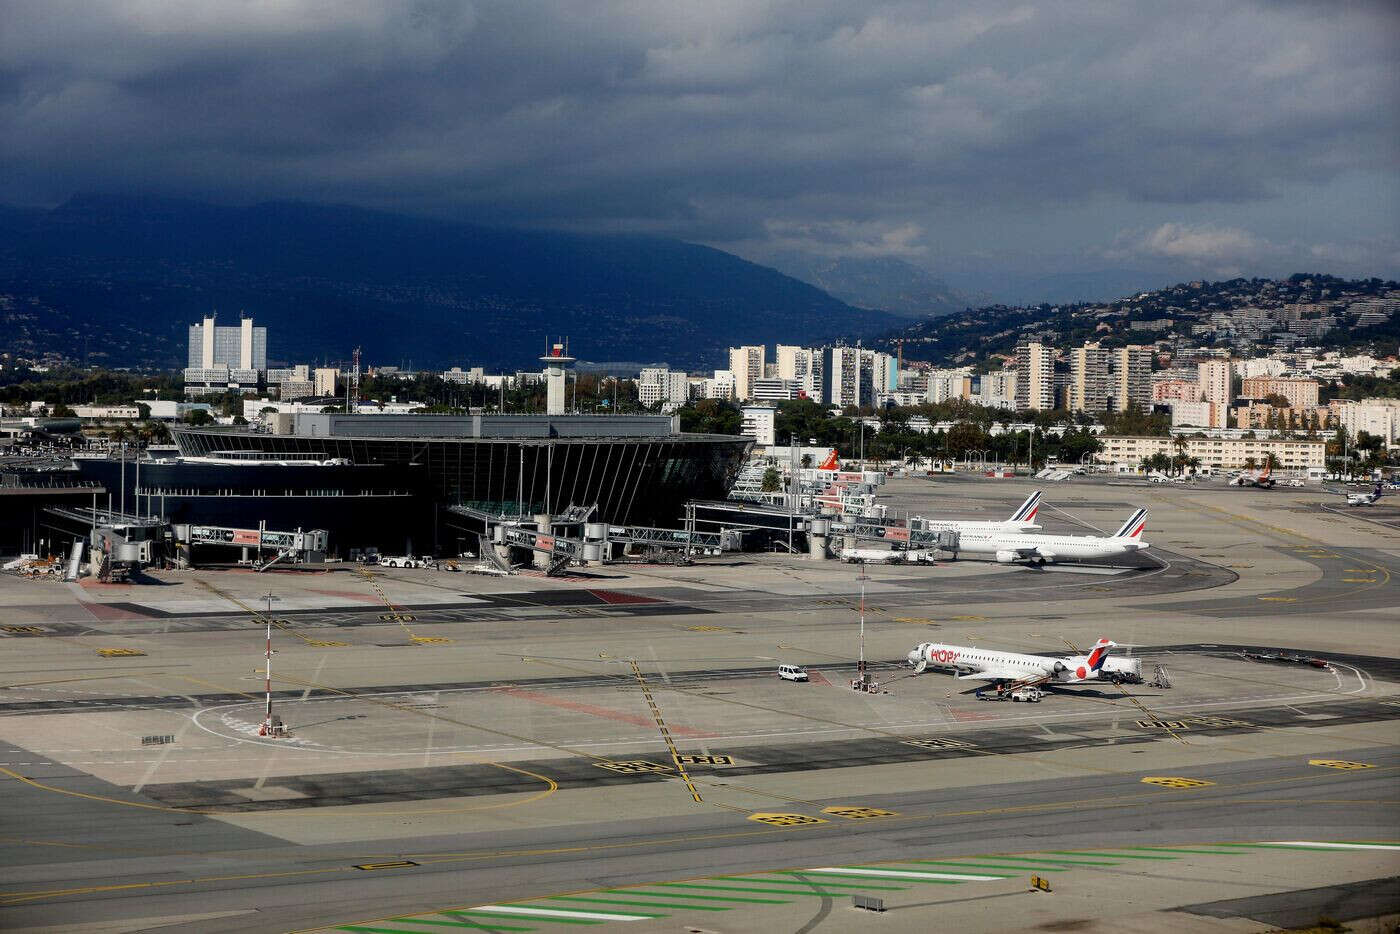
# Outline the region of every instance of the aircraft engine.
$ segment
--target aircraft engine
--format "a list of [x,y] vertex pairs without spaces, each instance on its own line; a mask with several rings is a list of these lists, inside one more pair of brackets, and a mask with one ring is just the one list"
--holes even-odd
[[1014,563],[1018,557],[1016,551],[1002,550],[996,551],[996,561],[999,563]]

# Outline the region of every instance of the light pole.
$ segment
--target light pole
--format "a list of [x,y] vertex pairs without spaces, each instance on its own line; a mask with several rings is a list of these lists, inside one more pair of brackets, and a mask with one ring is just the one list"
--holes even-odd
[[271,688],[271,662],[272,658],[271,639],[271,603],[276,597],[270,592],[264,595],[267,605],[267,612],[265,616],[266,631],[265,654],[265,718],[259,730],[259,736],[286,736],[285,726],[279,720],[275,720],[272,711]]

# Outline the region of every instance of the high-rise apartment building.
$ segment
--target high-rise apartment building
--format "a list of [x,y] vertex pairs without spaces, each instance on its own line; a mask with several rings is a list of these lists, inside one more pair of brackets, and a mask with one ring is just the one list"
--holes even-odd
[[1035,340],[1018,345],[1016,349],[1016,411],[1037,411],[1054,409],[1054,349]]
[[1198,382],[1203,401],[1214,403],[1212,423],[1209,427],[1216,428],[1226,428],[1227,413],[1232,400],[1233,365],[1231,359],[1212,359],[1203,361],[1198,364]]
[[780,344],[776,346],[777,378],[795,381],[799,386],[800,390],[814,399],[822,387],[822,354],[819,350],[797,346]]
[[736,397],[742,401],[751,399],[753,385],[755,381],[764,377],[765,369],[765,347],[761,345],[748,345],[729,349],[729,369],[734,375]]
[[862,350],[856,347],[836,346],[822,349],[823,378],[822,399],[829,404],[840,406],[859,406],[873,402],[873,398],[870,367],[862,367]]
[[1152,372],[1153,352],[1151,346],[1129,345],[1111,351],[1111,384],[1109,393],[1114,409],[1120,413],[1133,407],[1149,405],[1152,397]]
[[1086,342],[1083,346],[1070,350],[1070,363],[1068,408],[1074,412],[1102,413],[1108,408],[1110,393],[1110,351],[1104,350],[1098,342]]

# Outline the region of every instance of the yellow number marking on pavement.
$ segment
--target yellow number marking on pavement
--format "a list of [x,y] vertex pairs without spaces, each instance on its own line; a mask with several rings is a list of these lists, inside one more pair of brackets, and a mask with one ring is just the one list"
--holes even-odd
[[411,638],[415,644],[432,645],[436,645],[451,644],[452,640],[444,637],[437,637],[415,636]]
[[1145,777],[1140,780],[1145,783],[1176,789],[1188,789],[1213,785],[1211,781],[1181,777]]
[[1376,767],[1371,764],[1345,760],[1321,759],[1312,759],[1308,761],[1310,765],[1346,770],[1357,770],[1373,768]]
[[897,812],[878,808],[854,806],[835,806],[822,809],[824,813],[851,820],[874,819],[897,816]]
[[397,860],[377,863],[355,864],[354,869],[369,871],[415,867],[421,864],[410,860]]
[[775,826],[785,827],[826,823],[825,819],[813,817],[808,815],[795,813],[756,813],[750,815],[747,819]]
[[107,658],[146,656],[146,652],[137,649],[125,648],[101,648],[96,651],[99,656]]
[[628,760],[624,761],[609,761],[595,762],[594,766],[625,774],[652,773],[662,773],[674,771],[671,766],[644,760]]

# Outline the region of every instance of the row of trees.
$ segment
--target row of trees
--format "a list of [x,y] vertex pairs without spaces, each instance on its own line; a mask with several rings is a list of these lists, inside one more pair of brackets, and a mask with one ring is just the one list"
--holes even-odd
[[[1061,425],[1059,431],[1047,431],[1053,424],[1036,424],[1032,430],[1004,430],[1016,417],[1007,411],[999,422],[988,417],[991,411],[974,406],[978,420],[948,418],[957,406],[922,406],[911,409],[875,410],[865,417],[855,408],[834,416],[829,408],[806,399],[777,403],[775,415],[775,441],[780,445],[792,444],[836,448],[843,457],[863,456],[872,461],[903,461],[911,458],[960,459],[971,457],[994,462],[1026,462],[1033,454],[1036,465],[1051,459],[1064,463],[1077,463],[1102,447],[1088,426]],[[739,407],[728,401],[700,400],[679,409],[682,431],[737,435],[743,422]],[[927,413],[931,423],[955,421],[950,430],[922,431],[910,427],[911,416]],[[869,417],[879,418],[878,426],[872,427],[864,422]],[[1001,424],[1003,431],[992,431]]]

